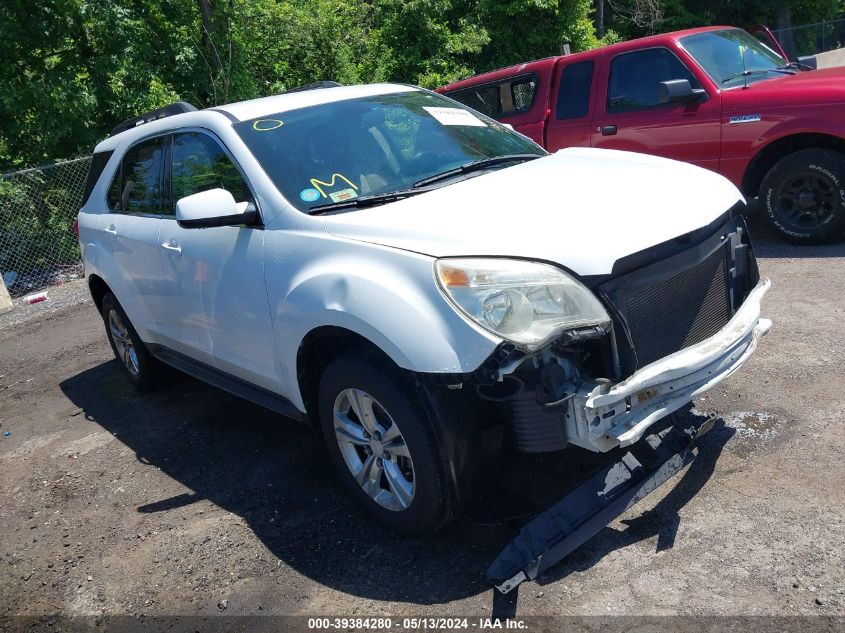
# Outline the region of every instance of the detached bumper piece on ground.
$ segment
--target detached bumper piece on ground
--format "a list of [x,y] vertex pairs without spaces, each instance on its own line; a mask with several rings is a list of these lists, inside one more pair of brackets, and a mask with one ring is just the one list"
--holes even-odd
[[494,614],[503,594],[513,592],[522,582],[533,579],[557,563],[593,536],[614,519],[680,471],[696,457],[693,451],[698,440],[713,427],[714,420],[712,416],[699,425],[673,426],[646,437],[615,463],[602,471],[522,528],[519,534],[499,555],[487,571],[487,579],[495,587]]

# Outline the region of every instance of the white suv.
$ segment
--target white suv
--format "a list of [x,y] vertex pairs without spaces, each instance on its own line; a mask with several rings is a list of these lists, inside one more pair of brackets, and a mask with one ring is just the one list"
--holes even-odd
[[527,452],[556,451],[572,445],[598,453],[637,442],[649,428],[740,368],[772,324],[759,313],[769,282],[760,280],[741,212],[745,205],[737,189],[721,176],[693,166],[649,156],[606,150],[569,149],[550,155],[527,138],[441,95],[408,86],[385,84],[304,90],[203,110],[181,103],[125,122],[96,147],[79,225],[87,278],[115,353],[132,383],[150,387],[164,363],[279,412],[322,428],[330,458],[354,495],[381,523],[406,534],[429,532],[442,526],[471,498],[475,483],[504,443]]

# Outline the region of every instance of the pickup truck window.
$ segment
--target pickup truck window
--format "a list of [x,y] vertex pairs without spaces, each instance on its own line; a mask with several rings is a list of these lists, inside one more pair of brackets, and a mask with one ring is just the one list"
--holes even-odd
[[680,79],[688,79],[693,89],[701,88],[700,83],[685,65],[680,61],[676,55],[666,48],[654,48],[617,55],[612,62],[610,72],[607,105],[607,112],[626,112],[662,106],[659,102],[659,86],[661,82]]
[[556,114],[556,119],[561,120],[575,119],[583,117],[588,113],[594,67],[594,61],[591,60],[568,65],[563,69],[557,97]]
[[727,29],[701,33],[681,38],[679,43],[695,60],[717,85],[725,87],[735,87],[746,83],[773,78],[784,74],[787,61],[748,33],[739,29]]
[[510,89],[512,106],[509,110],[520,112],[529,110],[533,104],[537,83],[533,77],[515,81],[510,84]]
[[499,96],[500,92],[498,85],[487,85],[474,88],[454,92],[448,94],[449,97],[488,116],[494,118],[501,115],[502,109]]
[[510,78],[496,82],[447,93],[447,96],[492,118],[497,118],[501,116],[528,111],[533,106],[538,84],[537,75],[529,74]]

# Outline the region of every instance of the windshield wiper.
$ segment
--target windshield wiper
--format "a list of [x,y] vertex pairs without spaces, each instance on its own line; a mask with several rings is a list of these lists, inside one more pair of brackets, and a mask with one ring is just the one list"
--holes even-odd
[[721,83],[724,84],[738,78],[750,76],[756,74],[772,72],[789,75],[793,75],[793,72],[784,68],[771,68],[769,69],[756,69],[748,70],[732,75],[721,80]]
[[347,200],[323,204],[312,207],[306,212],[310,215],[318,215],[340,209],[349,208],[363,208],[383,204],[415,195],[424,193],[427,189],[413,189],[411,190],[401,190],[373,195],[354,198]]
[[542,157],[542,155],[525,153],[523,154],[510,154],[486,158],[471,162],[456,168],[445,171],[420,180],[414,183],[413,188],[415,189],[451,178],[457,176],[486,169],[493,166],[510,162],[522,162]]

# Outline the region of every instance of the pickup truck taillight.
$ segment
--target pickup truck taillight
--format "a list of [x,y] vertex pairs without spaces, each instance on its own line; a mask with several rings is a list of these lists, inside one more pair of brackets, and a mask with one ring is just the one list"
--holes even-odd
[[78,220],[75,220],[73,224],[73,232],[77,240],[78,242],[79,240],[79,224]]

